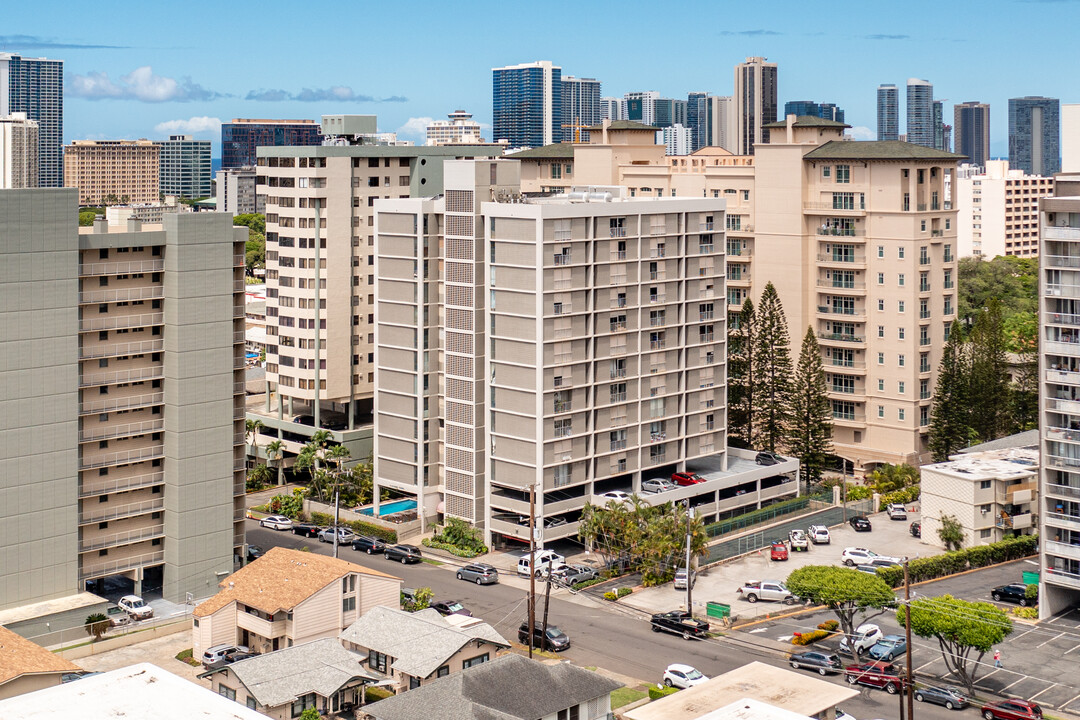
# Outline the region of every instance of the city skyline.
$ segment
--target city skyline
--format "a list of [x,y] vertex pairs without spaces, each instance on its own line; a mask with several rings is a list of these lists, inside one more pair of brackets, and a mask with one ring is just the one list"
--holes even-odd
[[[239,117],[300,118],[345,112],[380,115],[380,131],[397,131],[406,139],[421,141],[427,118],[440,118],[457,108],[470,111],[488,132],[491,120],[490,68],[548,59],[569,75],[598,78],[607,96],[638,90],[658,90],[663,97],[684,98],[689,91],[731,94],[731,68],[748,56],[765,56],[780,66],[779,101],[824,97],[844,108],[856,138],[874,137],[877,86],[920,76],[932,80],[937,95],[959,101],[976,97],[992,107],[991,155],[1007,154],[1007,98],[1033,95],[1059,97],[1063,103],[1080,101],[1080,81],[1060,74],[1044,80],[1031,76],[1017,60],[1020,48],[1037,43],[1041,48],[1068,47],[1069,20],[1080,17],[1080,6],[1072,2],[1009,2],[998,0],[975,18],[958,8],[931,6],[939,22],[928,26],[918,11],[891,18],[883,10],[812,20],[781,12],[765,22],[748,8],[700,6],[695,12],[706,28],[712,19],[717,42],[702,44],[696,62],[688,65],[682,56],[631,64],[600,56],[587,25],[575,28],[555,20],[531,22],[528,33],[484,33],[461,20],[429,17],[422,7],[406,13],[387,7],[340,10],[332,27],[315,16],[293,18],[287,31],[256,23],[240,8],[212,6],[215,24],[201,22],[212,7],[195,4],[187,15],[141,5],[134,14],[146,28],[171,27],[170,47],[151,47],[129,28],[103,18],[85,17],[77,30],[55,31],[42,27],[40,9],[11,8],[1,50],[65,60],[65,143],[77,139],[162,138],[183,132],[214,141],[214,157],[220,156],[217,122]],[[391,74],[374,58],[388,57],[394,32],[368,34],[363,54],[352,48],[356,26],[403,26],[433,41],[418,44],[407,57],[396,57]],[[289,38],[320,37],[302,54],[268,54],[250,63],[251,49],[235,42],[235,28],[242,26],[261,43],[289,43]],[[651,17],[645,5],[633,3],[608,18],[611,33],[629,36],[651,27]],[[472,40],[469,59],[447,63],[445,37]],[[997,37],[1017,50],[982,56],[977,48]],[[1009,26],[997,20],[1006,13],[1021,13],[1030,21]],[[949,37],[948,26],[965,27],[964,37]],[[496,11],[494,4],[477,9],[481,15]],[[51,3],[62,16],[67,3]],[[971,59],[977,55],[979,72],[972,72]],[[850,64],[852,53],[866,60]],[[843,83],[835,80],[843,67]]]

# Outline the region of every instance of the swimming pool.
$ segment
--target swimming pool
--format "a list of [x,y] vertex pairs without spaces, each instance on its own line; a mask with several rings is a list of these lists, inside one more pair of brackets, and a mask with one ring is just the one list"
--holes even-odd
[[249,359],[258,358],[261,354],[257,352],[247,351],[246,354],[246,358]]
[[[388,502],[384,502],[380,504],[380,510],[379,515],[384,516],[408,510],[416,509],[418,503],[414,500],[407,499]],[[360,514],[370,515],[374,515],[374,507],[370,507],[360,510]]]

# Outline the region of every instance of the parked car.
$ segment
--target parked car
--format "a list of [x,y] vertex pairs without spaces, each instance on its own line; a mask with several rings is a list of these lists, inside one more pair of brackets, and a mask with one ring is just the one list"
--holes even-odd
[[1034,702],[1016,699],[1008,699],[985,704],[982,709],[982,715],[985,720],[1040,720],[1043,716],[1041,707]]
[[787,561],[789,557],[787,545],[782,541],[772,541],[770,549],[770,560],[775,561]]
[[899,559],[887,556],[883,556],[865,548],[857,547],[847,547],[842,553],[842,562],[849,567],[862,564],[870,564],[875,560],[883,560],[892,565],[900,565]]
[[668,666],[663,675],[663,681],[666,686],[684,689],[707,682],[709,678],[701,673],[693,667],[688,665],[675,663]]
[[689,472],[677,472],[672,474],[671,479],[674,482],[679,486],[689,486],[706,482],[704,477],[698,474]]
[[767,580],[765,581],[751,581],[744,584],[737,592],[740,598],[744,598],[751,603],[755,603],[761,600],[782,602],[787,605],[793,605],[799,599],[791,593],[781,581]]
[[839,645],[839,652],[846,655],[852,655],[852,645],[859,654],[864,654],[880,640],[882,639],[883,633],[878,625],[870,623],[865,623],[856,628],[853,641],[846,637],[842,638]]
[[569,569],[570,565],[563,563],[545,563],[538,565],[537,574],[537,578],[547,578],[549,574],[554,575]]
[[786,461],[783,457],[776,453],[771,451],[761,451],[756,456],[755,460],[756,464],[766,466],[776,465]]
[[890,634],[884,636],[879,640],[869,649],[868,653],[870,657],[876,660],[891,661],[895,658],[906,653],[907,649],[907,645],[905,637],[901,635]]
[[[546,549],[535,552],[535,560],[537,567],[536,575],[540,577],[541,573],[540,567],[549,563],[554,566],[565,564],[565,557],[554,552]],[[518,574],[527,576],[532,574],[530,567],[530,555],[527,553],[519,559],[517,569]]]
[[387,546],[386,542],[379,538],[371,536],[358,536],[352,542],[352,546],[354,550],[365,552],[370,555],[376,553],[381,553],[385,551]]
[[618,503],[626,503],[631,501],[631,495],[623,491],[610,491],[599,495],[599,498],[605,501],[605,502],[614,501]]
[[246,556],[247,562],[251,562],[259,558],[264,554],[264,550],[260,546],[254,545],[248,545]]
[[313,523],[301,523],[293,522],[291,530],[295,534],[312,538],[317,537],[324,528],[323,527]]
[[857,532],[868,532],[872,530],[872,524],[868,518],[860,515],[861,516],[855,516],[849,519],[849,525]]
[[334,542],[335,532],[337,535],[337,541],[339,545],[350,544],[357,538],[356,533],[349,529],[344,527],[339,527],[335,528],[327,528],[318,533],[319,542],[330,543]]
[[387,547],[384,552],[384,557],[389,560],[398,561],[403,564],[418,563],[422,561],[422,553],[418,547],[410,545],[399,544]]
[[152,617],[154,613],[153,608],[147,604],[140,596],[134,595],[125,595],[118,600],[117,604],[121,609],[125,611],[135,620],[144,620]]
[[1038,601],[1029,601],[1026,596],[1027,585],[1020,583],[1012,583],[1006,585],[995,587],[991,592],[991,596],[995,602],[1009,602],[1018,604],[1023,607]]
[[794,529],[789,532],[789,542],[791,551],[808,551],[809,547],[809,541],[805,533],[800,529]]
[[[570,639],[563,631],[556,626],[549,624],[545,635],[541,622],[534,620],[533,646],[545,650],[557,652],[570,648]],[[527,619],[520,626],[518,632],[519,643],[527,644],[529,637],[529,627]]]
[[831,537],[828,528],[823,525],[811,525],[807,530],[807,535],[813,544],[831,544]]
[[428,605],[444,616],[453,615],[461,615],[471,617],[473,614],[458,601],[454,600],[448,601],[440,601],[432,602]]
[[[673,583],[675,590],[687,590],[688,575],[686,567],[677,568]],[[696,571],[691,569],[689,576],[689,581],[691,589],[696,583]]]
[[912,536],[916,538],[921,538],[921,522],[917,521],[913,521],[909,527],[909,531]]
[[709,623],[694,618],[688,612],[676,610],[652,615],[650,621],[651,627],[654,632],[666,632],[682,636],[686,640],[705,637],[709,629]]
[[571,586],[575,584],[595,579],[599,576],[598,572],[593,568],[587,565],[581,564],[571,564],[567,565],[563,565],[552,574],[553,581],[558,585],[567,586]]
[[277,530],[290,530],[293,524],[291,519],[282,515],[270,515],[258,521],[261,527],[266,527]]
[[643,480],[641,484],[641,491],[644,493],[659,493],[668,491],[679,487],[678,483],[660,478]]
[[489,564],[481,563],[466,565],[458,570],[456,574],[457,579],[476,583],[477,585],[494,584],[498,583],[498,570]]
[[221,665],[228,665],[257,656],[259,654],[245,651],[239,651],[231,653],[227,653],[221,661]]
[[807,651],[793,654],[789,658],[789,663],[793,669],[807,668],[816,670],[822,676],[832,673],[838,673],[843,671],[843,663],[837,655],[819,651]]
[[887,508],[888,517],[892,520],[907,520],[907,514],[906,507],[902,504],[890,504]]
[[951,686],[930,686],[917,689],[914,694],[915,701],[941,705],[950,710],[966,708],[968,704],[968,699],[961,690]]
[[202,663],[205,669],[212,669],[219,666],[226,655],[243,652],[248,652],[249,648],[243,645],[227,644],[220,644],[207,648],[202,657]]
[[899,670],[894,664],[877,661],[863,663],[849,666],[845,668],[845,679],[851,685],[860,684],[871,687],[884,689],[890,694],[895,694],[906,686],[906,678],[901,677]]
[[117,605],[112,605],[107,608],[106,614],[111,627],[116,627],[130,624],[131,618],[127,611]]
[[884,567],[897,567],[901,565],[890,558],[876,557],[866,563],[857,565],[856,569],[862,572],[870,574],[877,574],[877,569]]

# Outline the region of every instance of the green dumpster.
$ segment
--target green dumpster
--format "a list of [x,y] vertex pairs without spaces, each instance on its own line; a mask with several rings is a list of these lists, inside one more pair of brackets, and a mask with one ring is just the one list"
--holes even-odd
[[716,602],[706,602],[706,608],[707,616],[721,619],[730,617],[730,605]]
[[1035,584],[1039,584],[1039,572],[1035,571],[1024,571],[1022,574],[1023,583],[1026,585]]

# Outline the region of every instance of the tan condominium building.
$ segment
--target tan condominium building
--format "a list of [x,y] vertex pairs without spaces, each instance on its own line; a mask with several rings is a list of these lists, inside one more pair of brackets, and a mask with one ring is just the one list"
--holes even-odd
[[[376,204],[377,366],[375,465],[376,486],[415,496],[424,516],[443,514],[483,527],[487,535],[528,539],[529,493],[533,492],[544,541],[576,535],[582,507],[610,490],[639,492],[642,480],[686,470],[688,462],[709,458],[726,470],[726,344],[724,260],[724,200],[711,198],[628,198],[622,188],[597,188],[556,197],[526,198],[520,194],[519,163],[505,160],[446,161],[443,197],[384,201]],[[712,487],[703,504],[717,501]]]
[[956,194],[958,215],[958,249],[961,257],[978,256],[989,258],[1000,256],[1034,257],[1038,255],[1039,233],[1039,199],[1052,194],[1053,178],[1029,175],[1018,169],[1010,169],[1008,160],[991,160],[986,163],[985,171],[967,164],[961,165],[958,171]]
[[39,167],[38,152],[38,143],[39,127],[37,121],[27,119],[26,113],[14,113],[6,116],[0,116],[0,189],[34,188],[38,186]]
[[956,315],[956,218],[947,178],[955,174],[960,156],[898,141],[860,142],[843,139],[844,124],[819,118],[793,116],[767,127],[769,142],[756,144],[754,156],[739,156],[708,146],[687,157],[666,157],[653,138],[654,128],[620,120],[592,128],[589,144],[549,146],[510,155],[522,161],[522,189],[527,192],[555,191],[573,186],[620,185],[633,197],[726,198],[726,268],[729,321],[737,322],[737,314],[747,296],[757,300],[767,281],[775,284],[785,310],[796,351],[807,326],[816,330],[822,349],[833,410],[835,451],[863,473],[878,464],[929,461],[927,438],[931,400],[941,351]]
[[79,188],[79,204],[84,205],[98,205],[104,203],[152,203],[160,201],[160,144],[147,140],[93,140],[75,141],[64,148],[64,186]]
[[366,458],[371,452],[371,413],[374,382],[375,244],[374,207],[376,200],[431,196],[442,192],[442,160],[447,158],[497,156],[502,152],[499,146],[398,146],[343,143],[330,146],[261,147],[258,151],[256,190],[266,201],[266,372],[267,392],[263,403],[250,408],[250,417],[263,423],[265,439],[283,439],[287,464],[317,426],[331,431],[335,442],[345,444],[354,459]]
[[[244,543],[243,278],[245,229],[233,229],[230,217],[215,213],[166,215],[163,224],[111,227],[101,218],[90,228],[77,228],[78,197],[74,189],[0,191],[0,265],[11,270],[0,283],[0,388],[0,606],[0,617],[7,609],[37,605],[16,615],[24,623],[64,609],[79,609],[84,590],[101,591],[103,580],[125,578],[129,588],[177,601],[208,595],[232,569]],[[78,628],[87,614],[85,610],[68,619]]]

